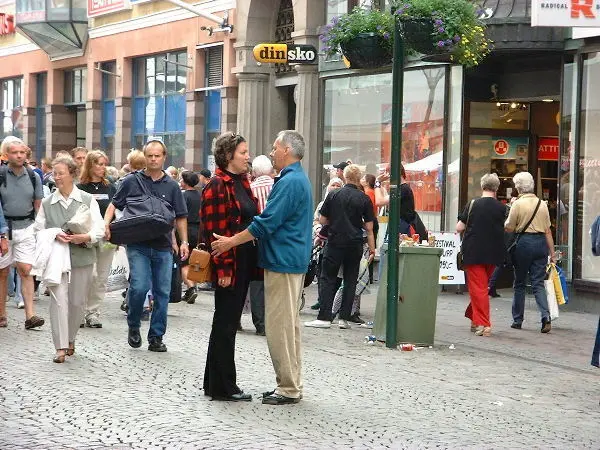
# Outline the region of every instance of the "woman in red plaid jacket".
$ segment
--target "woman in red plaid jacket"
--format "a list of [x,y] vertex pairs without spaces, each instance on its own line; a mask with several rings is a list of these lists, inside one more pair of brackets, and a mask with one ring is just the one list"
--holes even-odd
[[[215,308],[208,350],[204,379],[204,393],[214,400],[239,401],[251,401],[251,396],[243,392],[236,384],[235,351],[235,339],[250,281],[257,275],[257,248],[252,241],[212,258],[215,288]],[[237,134],[227,132],[218,137],[213,151],[217,168],[214,176],[205,187],[202,194],[201,218],[203,225],[205,242],[210,245],[215,239],[215,234],[221,236],[232,236],[248,227],[254,216],[258,214],[257,200],[251,190],[247,175],[249,158],[248,145],[244,138]]]

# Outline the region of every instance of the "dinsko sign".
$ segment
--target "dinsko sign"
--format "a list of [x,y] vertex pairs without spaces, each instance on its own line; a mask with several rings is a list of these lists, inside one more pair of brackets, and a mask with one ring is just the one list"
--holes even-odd
[[600,27],[600,0],[532,0],[531,19],[531,26],[537,26],[568,27]]
[[315,47],[311,45],[291,44],[265,43],[256,45],[253,50],[253,54],[256,60],[261,63],[272,63],[309,64],[314,64],[317,60],[317,51]]

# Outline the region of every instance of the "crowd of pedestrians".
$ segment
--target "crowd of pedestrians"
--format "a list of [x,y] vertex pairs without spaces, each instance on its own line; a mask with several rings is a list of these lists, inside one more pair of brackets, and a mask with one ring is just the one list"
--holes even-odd
[[[204,372],[203,394],[222,401],[249,401],[253,398],[238,385],[235,360],[235,344],[243,310],[248,298],[257,335],[265,336],[275,372],[275,387],[262,393],[263,404],[280,405],[300,402],[303,395],[300,312],[309,262],[318,254],[318,317],[304,326],[329,329],[337,315],[340,330],[365,322],[360,317],[360,298],[363,286],[373,282],[373,264],[379,227],[378,210],[389,203],[388,173],[364,174],[359,166],[347,160],[333,166],[324,198],[314,211],[311,184],[300,164],[307,150],[302,135],[291,129],[278,133],[269,156],[259,155],[252,162],[246,138],[230,131],[217,137],[214,146],[215,174],[203,168],[199,173],[173,167],[164,168],[169,150],[161,139],[150,138],[142,150],[132,150],[120,171],[110,165],[105,152],[77,147],[70,152],[58,152],[53,160],[44,158],[39,169],[30,161],[31,151],[19,138],[5,137],[0,150],[5,162],[0,168],[0,328],[7,327],[6,302],[9,291],[18,299],[18,307],[24,309],[26,330],[44,326],[45,320],[35,313],[35,289],[50,296],[49,316],[55,353],[53,361],[60,364],[75,353],[77,333],[81,327],[102,328],[101,312],[110,268],[118,245],[125,245],[130,272],[126,301],[129,346],[139,348],[143,343],[140,330],[145,311],[151,311],[147,342],[149,351],[166,352],[167,310],[172,293],[173,267],[181,266],[184,302],[195,303],[198,284],[188,278],[190,252],[202,243],[211,253],[212,280],[209,288],[214,291],[214,312]],[[513,329],[521,329],[524,317],[525,282],[529,278],[540,314],[542,334],[552,329],[544,282],[546,263],[555,261],[548,206],[535,196],[533,176],[522,171],[513,180],[519,196],[505,206],[495,198],[500,182],[496,174],[485,174],[481,180],[482,197],[470,200],[458,217],[456,231],[463,234],[463,261],[471,301],[464,315],[471,320],[471,329],[477,336],[492,336],[489,295],[495,292],[493,277],[509,261],[514,270]],[[427,234],[416,210],[414,195],[401,167],[399,233]],[[165,222],[152,236],[135,230],[121,243],[118,226],[127,222],[137,206],[141,219]],[[600,326],[592,363],[598,365]],[[512,233],[512,245],[507,253],[506,233]]]

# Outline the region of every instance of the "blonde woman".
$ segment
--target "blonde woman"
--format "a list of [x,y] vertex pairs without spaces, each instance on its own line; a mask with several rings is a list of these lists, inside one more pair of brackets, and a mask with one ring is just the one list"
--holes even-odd
[[[63,363],[66,357],[75,353],[75,340],[83,315],[92,279],[94,265],[96,258],[96,249],[95,245],[83,246],[81,244],[95,244],[104,234],[104,223],[101,216],[99,206],[93,196],[77,188],[74,182],[78,169],[76,164],[71,157],[58,157],[53,162],[53,175],[58,189],[50,196],[44,199],[35,221],[35,230],[38,234],[38,245],[42,243],[41,235],[47,235],[43,231],[52,229],[56,231],[55,240],[68,246],[68,252],[63,256],[71,261],[58,261],[51,256],[47,263],[48,268],[69,265],[71,270],[65,270],[59,275],[60,283],[50,284],[50,317],[53,339],[56,351],[53,361],[57,363]],[[63,230],[68,221],[73,218],[82,205],[89,206],[92,222],[91,231],[83,234],[68,234]]]
[[[100,212],[103,217],[116,191],[114,183],[110,182],[107,175],[108,156],[98,149],[87,153],[81,173],[80,182],[77,186],[80,190],[91,194],[98,203]],[[100,240],[97,246],[94,276],[91,284],[85,312],[85,326],[92,328],[103,328],[100,319],[100,307],[105,296],[106,284],[116,247],[110,243]]]

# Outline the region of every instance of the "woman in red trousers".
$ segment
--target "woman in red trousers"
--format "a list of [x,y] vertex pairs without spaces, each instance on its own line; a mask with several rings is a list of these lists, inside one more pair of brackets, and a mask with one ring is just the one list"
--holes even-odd
[[471,330],[478,336],[491,336],[490,305],[488,293],[488,281],[495,267],[504,263],[505,256],[504,235],[504,224],[506,213],[506,206],[496,199],[496,192],[500,184],[497,174],[486,174],[481,179],[482,196],[470,201],[459,216],[456,230],[460,233],[464,232],[462,245],[463,261],[467,279],[467,285],[470,297],[470,303],[464,315],[471,320]]

